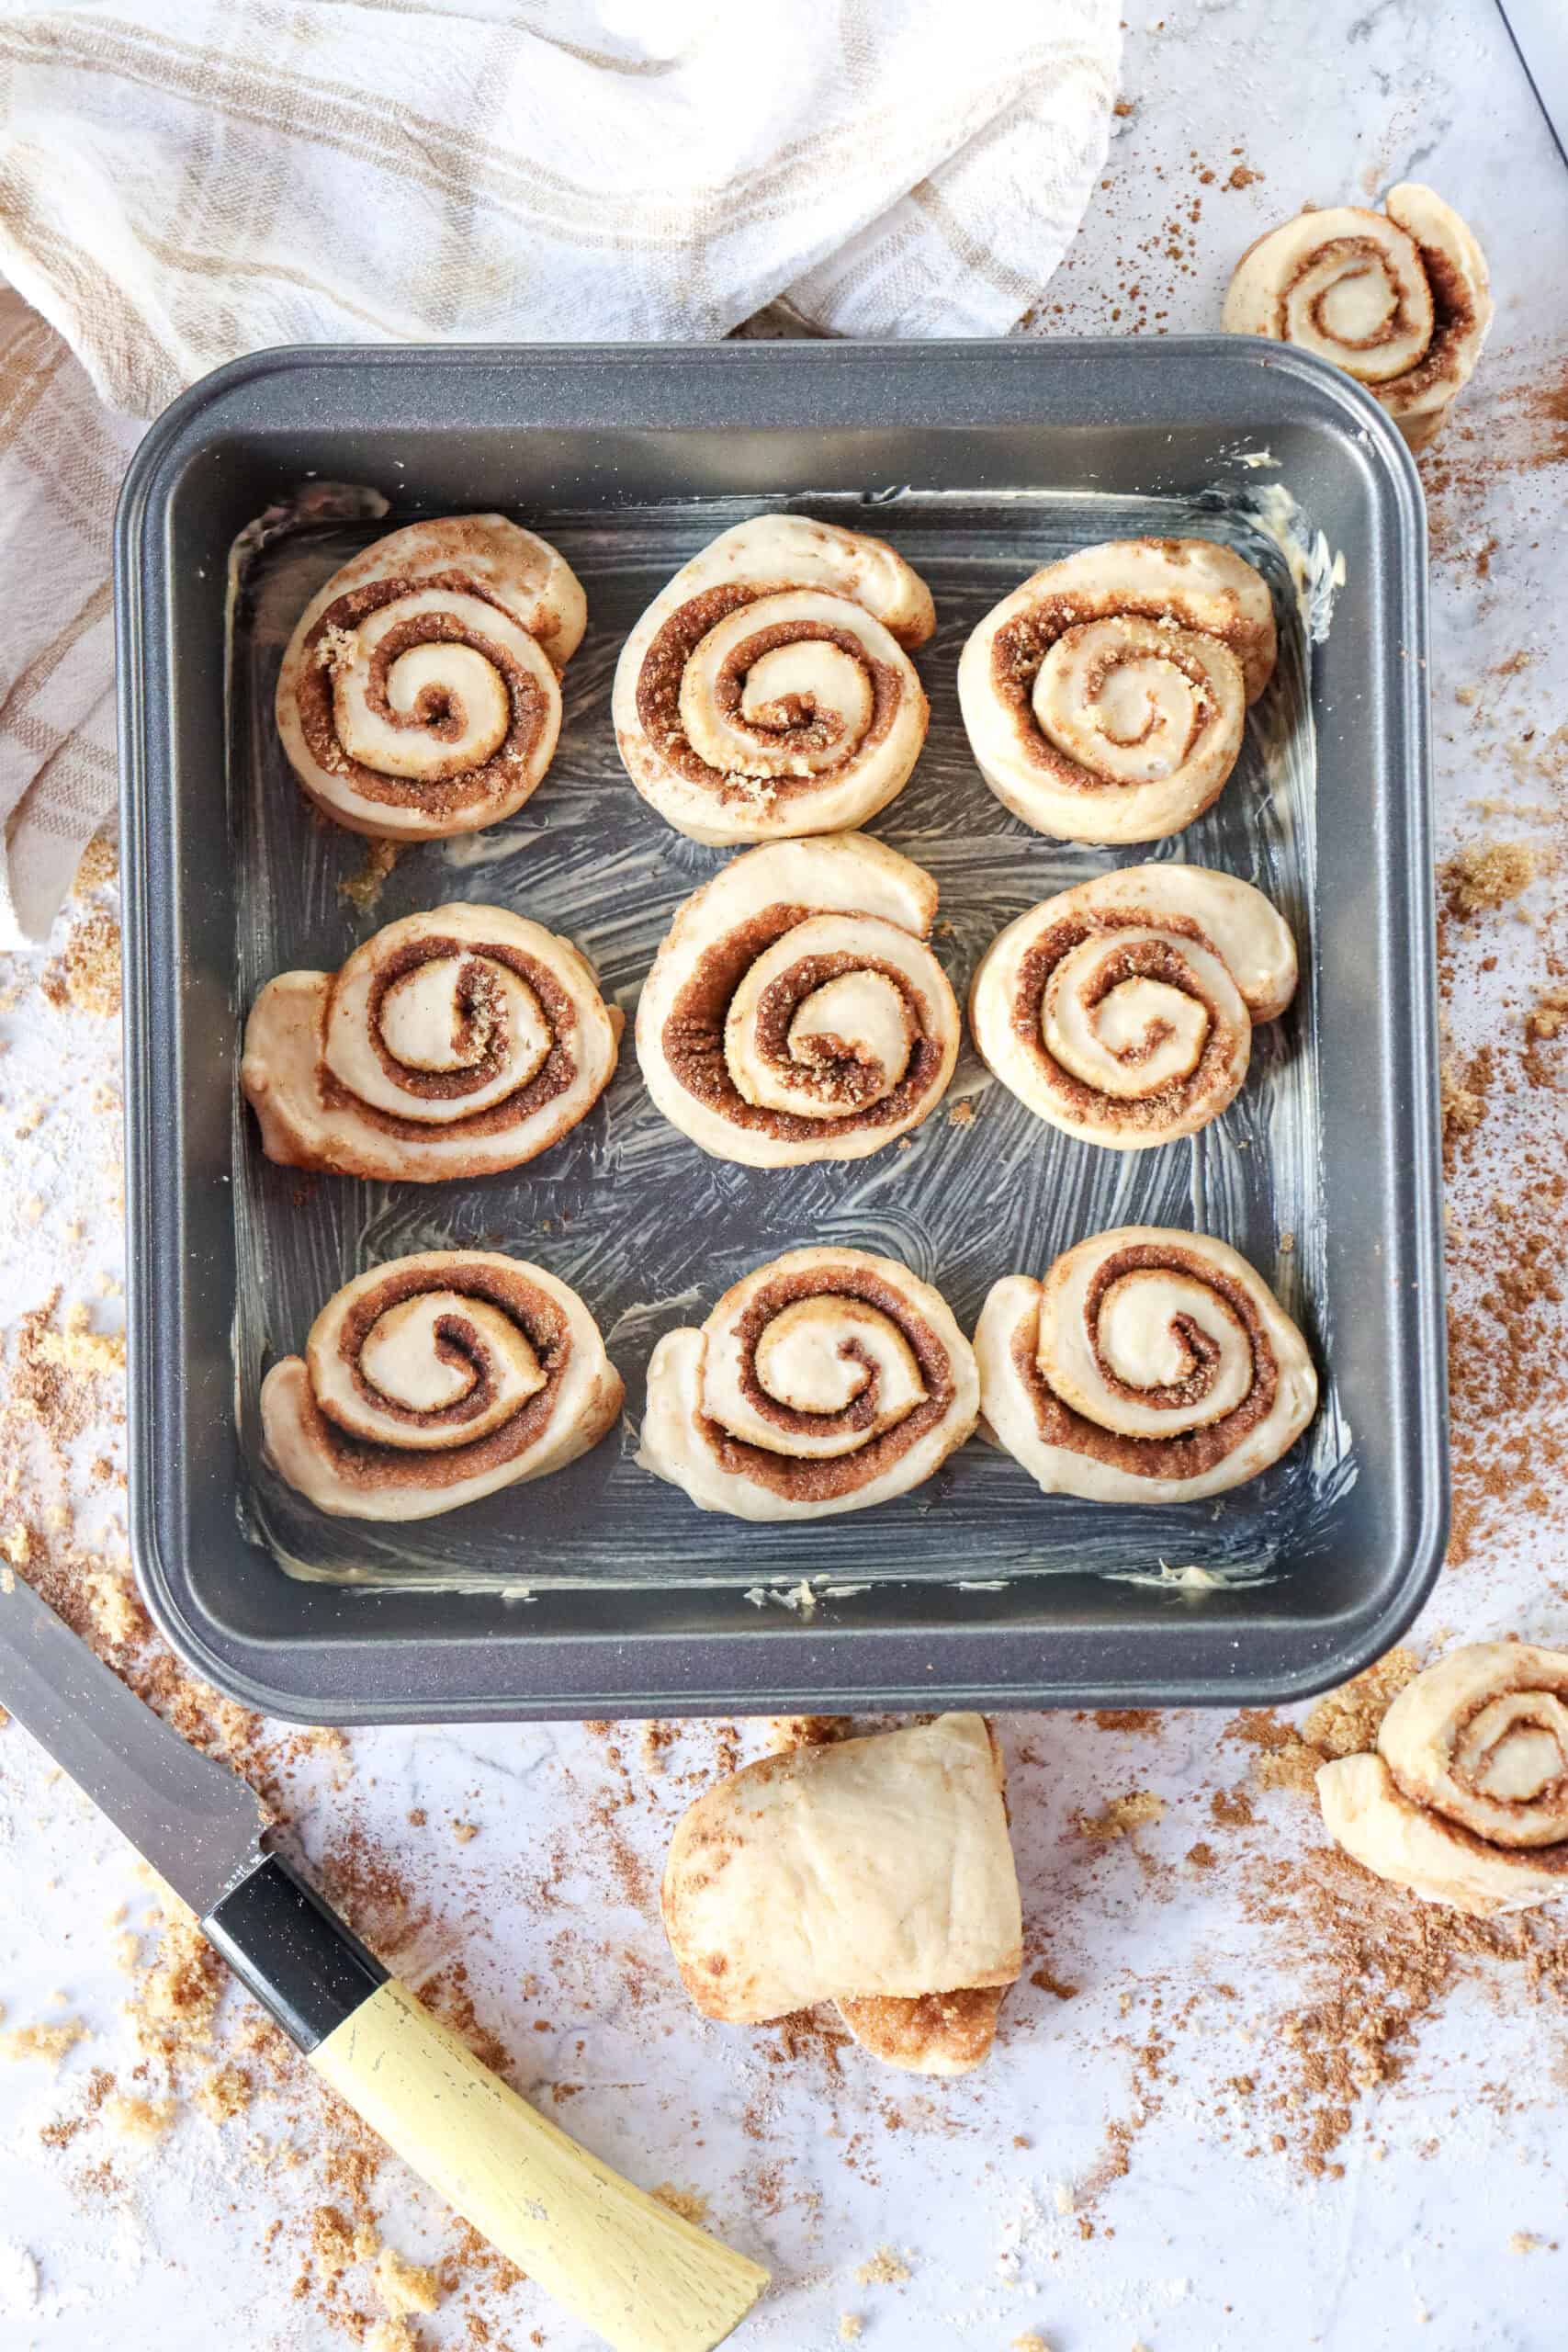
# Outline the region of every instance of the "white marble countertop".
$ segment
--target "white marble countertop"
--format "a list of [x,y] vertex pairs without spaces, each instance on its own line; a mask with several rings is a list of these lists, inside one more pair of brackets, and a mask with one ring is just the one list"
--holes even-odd
[[[1371,1905],[1326,1948],[1306,1898],[1316,1815],[1298,1795],[1258,1788],[1255,1749],[1224,1715],[1178,1714],[1121,1729],[1056,1715],[1004,1721],[1033,1970],[1077,1991],[1021,1985],[990,2065],[965,2083],[933,2086],[696,2021],[673,1984],[651,1894],[671,1821],[720,1752],[718,1726],[683,1726],[650,1772],[637,1726],[367,1732],[305,1751],[282,1730],[261,1741],[306,1853],[402,1974],[469,1998],[520,2084],[615,2163],[703,2198],[714,2226],[773,2266],[778,2289],[740,2341],[785,2352],[840,2343],[844,2314],[889,2352],[1000,2352],[1033,2330],[1056,2352],[1198,2352],[1208,2346],[1561,2347],[1568,2256],[1562,2105],[1568,2042],[1561,1995],[1517,1962],[1460,1958],[1401,2038],[1413,1933]],[[1560,671],[1545,657],[1552,620],[1566,613],[1561,517],[1568,471],[1568,183],[1494,7],[1320,0],[1259,12],[1224,0],[1131,6],[1122,118],[1082,236],[1040,307],[1046,332],[1212,329],[1238,250],[1305,201],[1367,198],[1407,175],[1434,183],[1473,223],[1492,260],[1499,319],[1481,375],[1427,469],[1435,527],[1433,690],[1441,848],[1485,838],[1557,844],[1568,808]],[[0,2344],[122,2352],[302,2352],[362,2339],[379,2306],[358,2268],[333,2299],[295,2289],[316,2208],[356,2209],[341,2146],[297,2068],[221,2126],[180,2097],[167,2135],[143,2151],[93,2109],[106,2085],[152,2098],[123,2009],[126,1924],[153,1956],[152,1897],[119,1842],[14,1727],[0,1735],[0,1992],[6,2031],[73,2017],[89,2030],[54,2074],[37,2058],[0,2066]],[[39,992],[37,967],[18,962],[0,1017],[7,1309],[39,1306],[57,1284],[108,1331],[118,1311],[117,1024]],[[1521,1149],[1563,1150],[1560,1061],[1530,1085],[1519,1049],[1562,884],[1546,872],[1520,902],[1462,928],[1449,1013],[1461,1066],[1502,1020],[1484,1124],[1461,1149],[1450,1193],[1456,1312],[1484,1337],[1496,1260],[1471,1245]],[[1562,1476],[1540,1490],[1484,1498],[1464,1557],[1445,1575],[1418,1640],[1505,1632],[1568,1642]],[[528,2287],[477,2279],[470,2266],[416,2334],[421,2345],[579,2347],[586,2339]],[[1337,1996],[1394,2030],[1385,2080],[1345,2090],[1313,2071],[1323,2002]],[[456,2254],[442,2211],[389,2161],[367,2194],[392,2242],[426,2260]],[[1135,1789],[1163,1797],[1165,1815],[1115,1841],[1085,1838],[1072,1821]],[[121,1487],[85,1476],[76,1540],[112,1555],[124,1518]],[[119,1458],[109,1381],[77,1453]],[[1499,1401],[1505,1438],[1540,1422],[1528,1381]],[[1542,1363],[1563,1341],[1562,1302],[1529,1307]],[[228,1994],[217,2027],[225,2046],[245,2034],[244,2003]],[[856,2279],[883,2245],[907,2278]],[[0,1496],[0,1539],[20,1505]]]

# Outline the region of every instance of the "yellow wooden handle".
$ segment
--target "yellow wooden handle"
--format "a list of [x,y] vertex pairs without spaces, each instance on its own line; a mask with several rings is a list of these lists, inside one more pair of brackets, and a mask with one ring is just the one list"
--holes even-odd
[[313,2051],[310,2062],[323,2079],[479,2232],[619,2352],[709,2352],[738,2326],[769,2283],[768,2272],[677,2216],[585,2151],[496,2077],[399,1982],[389,1979]]

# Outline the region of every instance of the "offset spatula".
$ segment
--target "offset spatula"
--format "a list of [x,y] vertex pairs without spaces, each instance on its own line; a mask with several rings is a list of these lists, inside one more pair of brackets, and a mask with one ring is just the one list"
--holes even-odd
[[19,1577],[0,1596],[0,1700],[194,1909],[208,1938],[328,2083],[470,2224],[619,2352],[711,2352],[741,2321],[768,2284],[768,2274],[615,2175],[513,2093],[388,1972],[265,1841],[254,1796],[236,1773],[189,1747],[125,1687]]

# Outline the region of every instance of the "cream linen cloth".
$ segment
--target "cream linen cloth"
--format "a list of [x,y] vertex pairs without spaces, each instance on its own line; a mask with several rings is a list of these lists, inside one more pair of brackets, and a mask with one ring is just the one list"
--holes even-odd
[[320,341],[718,338],[781,296],[826,330],[852,336],[985,334],[1007,331],[1038,295],[1071,239],[1104,154],[1119,49],[1118,0],[395,0],[265,6],[255,0],[138,0],[39,10],[0,3],[0,947],[41,936],[115,791],[108,539],[116,486],[140,425],[211,367],[258,347]]

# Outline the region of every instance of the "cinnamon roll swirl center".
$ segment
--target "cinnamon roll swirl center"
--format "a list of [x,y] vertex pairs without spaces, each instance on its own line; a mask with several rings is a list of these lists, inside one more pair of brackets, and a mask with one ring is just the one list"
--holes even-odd
[[1162,917],[1157,929],[1142,922],[1134,910],[1066,917],[1043,934],[1021,960],[1013,1000],[1012,1027],[1053,1089],[1077,1116],[1109,1123],[1137,1117],[1164,1124],[1211,1091],[1228,1092],[1236,1037],[1252,1025],[1244,1001],[1197,924],[1181,916]]
[[388,1133],[413,1136],[460,1119],[476,1134],[490,1134],[536,1111],[570,1087],[575,1074],[576,1011],[568,992],[537,958],[498,940],[479,949],[444,933],[406,940],[368,971],[349,969],[332,993],[323,1021],[321,1084],[324,1101],[355,1105]]
[[405,1475],[426,1480],[465,1477],[517,1456],[535,1442],[546,1423],[570,1351],[570,1336],[559,1307],[525,1277],[472,1263],[461,1271],[461,1289],[449,1281],[433,1283],[415,1267],[401,1268],[343,1303],[332,1301],[311,1330],[306,1348],[312,1426],[344,1477],[370,1483]]
[[1046,1293],[1036,1319],[1021,1321],[1011,1346],[1015,1370],[1032,1401],[1042,1442],[1069,1449],[1135,1476],[1190,1480],[1217,1468],[1272,1409],[1279,1381],[1279,1366],[1262,1317],[1246,1289],[1222,1268],[1169,1244],[1128,1244],[1100,1261],[1079,1297]]
[[548,661],[480,583],[458,572],[370,582],[333,600],[303,639],[298,683],[299,720],[306,746],[318,765],[369,798],[400,806],[415,801],[435,813],[455,814],[504,787],[535,749],[551,714],[544,681]]
[[814,778],[881,744],[892,728],[904,685],[898,667],[872,650],[866,641],[882,628],[845,599],[784,583],[714,586],[691,599],[665,620],[646,654],[637,684],[637,720],[667,763],[685,778],[733,797],[765,785],[770,794],[785,796],[809,787]]
[[[694,1097],[738,1124],[790,1139],[812,1138],[829,1119],[843,1132],[907,1117],[934,1083],[943,1065],[936,1013],[905,967],[920,944],[871,916],[814,916],[804,908],[774,907],[761,911],[706,950],[673,1003],[660,1036],[664,1056],[675,1078]],[[887,954],[876,952],[885,934]]]
[[735,1318],[719,1332],[709,1326],[703,1382],[703,1434],[723,1466],[803,1502],[836,1498],[876,1479],[948,1411],[956,1387],[947,1348],[911,1303],[870,1269],[844,1263],[822,1272],[776,1275],[754,1289]]

